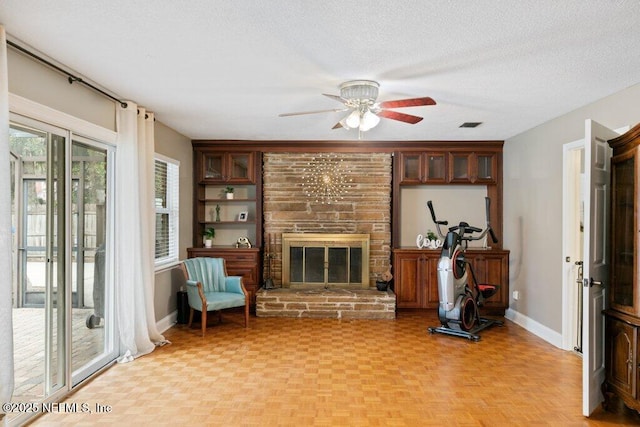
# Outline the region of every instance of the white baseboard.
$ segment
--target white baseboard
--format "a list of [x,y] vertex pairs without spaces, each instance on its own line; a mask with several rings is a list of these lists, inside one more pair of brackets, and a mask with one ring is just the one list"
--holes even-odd
[[177,323],[177,310],[164,317],[164,318],[157,321],[156,326],[159,333],[163,333],[164,332],[173,326]]
[[555,331],[520,313],[509,308],[505,313],[505,317],[530,332],[562,350],[562,334]]

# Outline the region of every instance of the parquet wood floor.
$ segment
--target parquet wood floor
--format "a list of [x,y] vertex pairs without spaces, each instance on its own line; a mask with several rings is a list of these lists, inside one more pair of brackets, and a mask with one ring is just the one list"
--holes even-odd
[[247,329],[243,328],[241,312],[223,316],[223,323],[210,326],[204,339],[197,328],[189,330],[181,324],[164,333],[172,343],[132,363],[113,366],[67,398],[66,403],[111,405],[111,412],[103,414],[54,413],[45,415],[33,422],[36,426],[157,425],[263,426],[531,426],[603,426],[640,425],[640,416],[623,408],[616,413],[597,412],[591,419],[581,416],[581,358],[572,353],[559,350],[509,321],[503,326],[483,331],[481,341],[474,343],[464,339],[427,333],[427,326],[437,326],[435,312],[400,312],[396,320],[342,320],[330,319],[252,318]]

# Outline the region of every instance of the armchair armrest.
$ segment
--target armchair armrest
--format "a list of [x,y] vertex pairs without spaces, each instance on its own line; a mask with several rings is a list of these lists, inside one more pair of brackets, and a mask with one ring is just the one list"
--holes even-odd
[[239,294],[246,295],[244,287],[242,283],[242,276],[225,276],[225,286],[226,292],[235,293]]
[[198,281],[186,279],[188,303],[191,307],[201,312],[202,308],[207,306],[206,298],[203,291],[202,284]]

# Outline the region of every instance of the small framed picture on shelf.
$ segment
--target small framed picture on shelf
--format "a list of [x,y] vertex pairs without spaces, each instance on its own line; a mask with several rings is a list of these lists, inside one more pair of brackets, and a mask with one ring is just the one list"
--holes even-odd
[[238,221],[242,222],[246,222],[248,218],[248,212],[244,211],[242,212],[240,212],[238,216]]

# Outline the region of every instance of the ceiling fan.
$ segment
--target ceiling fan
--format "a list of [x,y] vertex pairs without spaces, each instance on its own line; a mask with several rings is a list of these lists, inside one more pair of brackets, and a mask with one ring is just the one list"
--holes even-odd
[[381,118],[386,118],[412,124],[420,122],[423,118],[418,116],[397,112],[389,109],[396,108],[435,105],[435,101],[429,97],[414,98],[401,100],[377,102],[379,83],[371,80],[354,80],[345,82],[340,85],[340,95],[322,94],[344,104],[343,108],[290,113],[285,113],[278,115],[282,117],[329,112],[337,112],[350,111],[350,113],[333,126],[333,129],[343,128],[350,129],[357,129],[361,131],[368,131],[377,125]]

